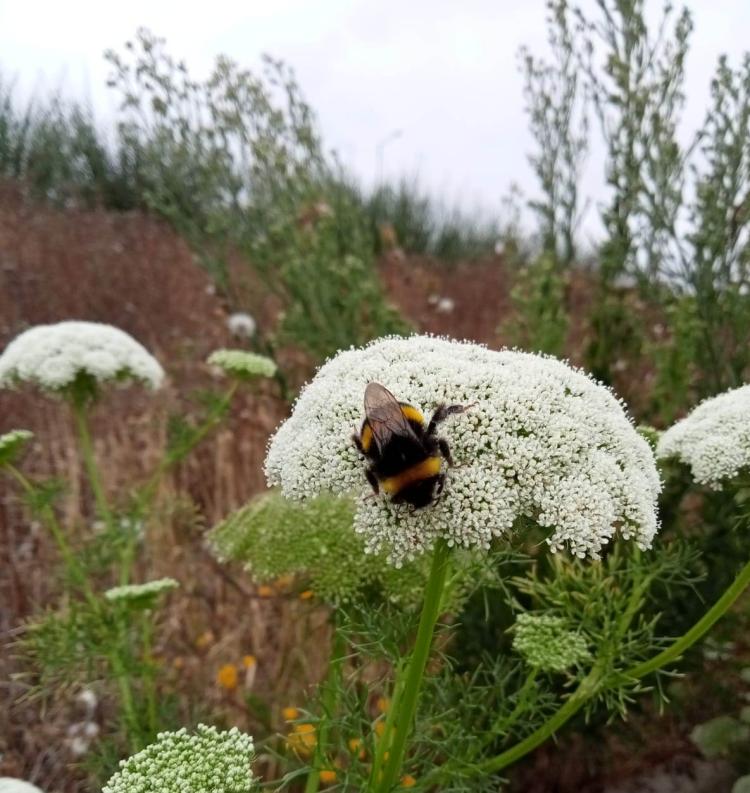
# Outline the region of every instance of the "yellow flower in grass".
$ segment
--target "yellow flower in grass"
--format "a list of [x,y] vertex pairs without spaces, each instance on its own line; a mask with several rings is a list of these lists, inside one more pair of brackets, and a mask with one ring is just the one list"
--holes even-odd
[[244,668],[248,669],[257,665],[257,658],[253,655],[250,654],[243,656],[242,663]]
[[321,782],[325,784],[329,784],[334,783],[337,779],[337,775],[335,770],[329,769],[324,769],[319,772],[319,778]]
[[406,788],[410,788],[416,786],[416,778],[409,774],[402,776],[400,781],[401,787]]
[[390,706],[390,699],[383,697],[379,697],[376,703],[377,710],[384,715],[387,712]]
[[348,742],[348,746],[351,753],[357,755],[358,759],[363,760],[366,756],[366,752],[363,746],[363,741],[359,738],[351,738]]
[[230,664],[222,665],[217,674],[216,681],[219,686],[229,691],[236,689],[238,682],[238,670],[235,664]]
[[301,593],[300,592],[299,598],[302,600],[309,600],[313,598],[314,594],[313,590],[306,590]]
[[257,588],[257,595],[262,598],[268,598],[272,597],[275,593],[273,587],[266,585],[259,585]]
[[287,738],[287,742],[291,749],[302,755],[309,755],[316,745],[317,741],[315,726],[309,723],[294,724],[291,732]]
[[381,738],[385,730],[386,724],[384,720],[378,720],[375,724],[373,729],[377,736]]
[[282,709],[282,714],[283,718],[287,721],[294,721],[298,719],[300,715],[300,711],[295,707],[289,706]]

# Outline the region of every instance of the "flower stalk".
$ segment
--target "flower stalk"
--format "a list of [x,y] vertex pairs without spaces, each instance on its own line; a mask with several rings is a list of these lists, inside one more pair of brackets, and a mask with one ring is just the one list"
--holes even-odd
[[[425,590],[425,595],[416,640],[405,673],[402,693],[392,705],[393,719],[389,718],[382,739],[383,745],[388,747],[388,755],[384,768],[376,770],[375,789],[379,793],[385,793],[394,787],[401,771],[408,738],[412,728],[419,694],[432,642],[435,625],[440,614],[443,592],[448,570],[451,550],[446,541],[441,539],[436,542],[430,573]],[[397,679],[396,686],[401,684]]]

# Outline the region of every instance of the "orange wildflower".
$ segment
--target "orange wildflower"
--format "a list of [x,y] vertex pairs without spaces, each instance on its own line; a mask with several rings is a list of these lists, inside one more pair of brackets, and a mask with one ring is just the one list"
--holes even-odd
[[266,585],[261,585],[257,587],[257,594],[259,597],[266,598],[274,596],[274,590],[272,586]]
[[332,783],[336,781],[337,777],[336,771],[328,769],[324,769],[319,772],[319,778],[321,782],[325,784]]
[[307,723],[295,724],[290,734],[287,738],[288,745],[295,751],[303,755],[308,755],[316,745],[317,739],[314,725]]
[[217,673],[216,681],[219,686],[230,691],[236,689],[238,682],[238,671],[236,665],[230,663],[222,666]]
[[390,706],[390,699],[383,697],[379,697],[376,703],[376,706],[378,711],[383,714],[387,712]]
[[250,654],[243,656],[242,662],[243,666],[247,669],[256,665],[257,661],[256,657]]
[[365,749],[363,747],[361,738],[351,738],[348,742],[348,746],[351,753],[356,753],[360,760],[364,759],[366,755]]
[[287,721],[294,721],[300,717],[300,711],[296,707],[290,706],[282,709],[282,714],[283,718]]
[[409,774],[402,776],[400,781],[401,787],[408,788],[416,786],[416,778]]
[[299,598],[302,600],[308,600],[313,598],[314,594],[313,590],[306,590],[301,593],[300,592]]

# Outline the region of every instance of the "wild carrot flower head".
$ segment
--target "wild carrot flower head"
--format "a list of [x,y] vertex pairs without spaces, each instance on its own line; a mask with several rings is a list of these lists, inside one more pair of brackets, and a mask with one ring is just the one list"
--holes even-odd
[[675,424],[662,435],[657,447],[657,456],[662,459],[675,458],[690,467],[693,478],[697,483],[720,489],[725,481],[732,479],[743,469],[750,467],[750,385],[746,385],[706,400],[699,405],[686,417]]
[[196,733],[192,735],[184,728],[176,732],[166,732],[158,734],[157,741],[120,764],[120,769],[103,788],[103,793],[195,793],[248,793],[256,788],[255,779],[250,768],[254,750],[252,738],[235,728],[221,732],[213,727],[198,725]]
[[104,593],[104,597],[111,602],[119,602],[134,608],[152,608],[160,595],[178,587],[179,583],[174,579],[168,577],[140,584],[132,584],[113,587]]
[[0,777],[0,793],[44,793],[37,786],[19,779],[7,777]]
[[24,445],[33,437],[33,433],[27,430],[12,430],[0,436],[0,466],[8,463],[12,463],[17,456]]
[[163,381],[164,373],[156,359],[139,343],[125,332],[109,325],[91,322],[66,321],[55,324],[32,327],[15,338],[0,356],[0,387],[12,387],[24,383],[34,385],[49,393],[62,393],[84,377],[96,386],[113,381],[135,380],[157,389]]
[[[508,535],[519,517],[529,517],[552,532],[548,540],[553,550],[567,546],[579,557],[596,557],[616,532],[648,548],[657,529],[655,503],[661,486],[650,447],[636,432],[619,401],[601,383],[555,359],[513,351],[491,351],[479,345],[430,337],[382,338],[366,347],[342,352],[325,364],[299,397],[292,414],[271,440],[266,461],[267,479],[289,498],[304,500],[325,491],[360,494],[354,524],[370,552],[384,550],[395,565],[424,552],[441,536],[455,546],[488,548],[493,538]],[[437,503],[418,511],[393,504],[388,496],[370,497],[365,477],[366,465],[350,439],[363,418],[363,393],[369,381],[379,381],[397,397],[429,415],[439,403],[473,405],[471,410],[448,419],[439,431],[450,444],[457,467],[449,469],[444,491]]]
[[585,637],[568,629],[565,619],[550,615],[526,613],[520,613],[517,618],[514,628],[513,648],[522,655],[530,666],[546,671],[562,672],[587,660],[591,657]]
[[220,349],[213,352],[208,359],[209,364],[223,369],[226,373],[239,379],[245,380],[260,377],[273,377],[277,368],[275,362],[268,357],[242,350],[228,349]]

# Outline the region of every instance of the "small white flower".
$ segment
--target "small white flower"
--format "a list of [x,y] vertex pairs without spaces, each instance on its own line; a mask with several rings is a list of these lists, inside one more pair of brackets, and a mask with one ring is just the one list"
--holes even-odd
[[255,320],[250,314],[243,312],[237,312],[230,315],[227,320],[227,326],[230,332],[236,337],[242,339],[247,339],[251,338],[255,335],[257,328],[257,324]]
[[122,602],[136,606],[150,607],[159,595],[163,593],[179,587],[179,583],[174,579],[168,577],[140,584],[132,584],[113,587],[104,593],[104,597],[111,602]]
[[69,387],[81,376],[89,376],[99,385],[109,381],[137,380],[153,388],[159,388],[165,375],[157,360],[139,343],[128,334],[109,325],[91,322],[67,321],[51,325],[36,326],[20,334],[7,347],[0,357],[0,387],[12,387],[22,383],[28,383],[53,393],[60,392]]
[[34,785],[19,779],[7,777],[0,777],[0,793],[44,793],[41,789]]
[[277,367],[273,360],[265,356],[241,350],[220,349],[213,352],[207,360],[209,364],[220,368],[230,375],[243,379],[248,379],[258,377],[272,377],[276,372]]
[[661,436],[657,448],[657,455],[660,459],[675,458],[690,467],[693,478],[697,483],[720,489],[724,482],[737,476],[741,470],[750,466],[750,385],[746,385],[703,401],[685,418],[677,422]]
[[83,688],[76,697],[76,699],[83,707],[90,718],[97,708],[98,703],[98,699],[94,691],[89,688]]
[[[368,551],[386,550],[395,565],[424,552],[441,536],[454,546],[487,548],[494,538],[509,535],[517,518],[527,516],[553,532],[548,541],[554,550],[567,545],[576,555],[596,557],[616,532],[647,549],[657,529],[656,502],[661,484],[648,443],[636,433],[620,402],[605,387],[558,360],[514,351],[491,351],[479,345],[430,337],[381,339],[364,348],[343,351],[323,366],[300,396],[289,419],[279,429],[270,443],[265,470],[270,484],[280,486],[286,498],[307,499],[327,490],[338,494],[360,492],[354,528],[365,537]],[[363,395],[367,382],[379,381],[398,398],[420,409],[428,417],[439,403],[470,405],[474,408],[441,424],[440,433],[448,440],[457,466],[449,470],[444,492],[436,504],[417,511],[393,504],[387,496],[370,497],[365,478],[366,464],[353,445],[350,435],[363,421]]]
[[443,313],[448,314],[453,312],[455,308],[455,302],[452,298],[448,297],[441,297],[438,301],[435,307],[436,313]]
[[220,733],[216,728],[199,725],[193,736],[184,728],[176,732],[162,732],[157,737],[157,741],[120,764],[120,769],[106,784],[101,793],[223,793],[248,793],[254,789],[256,780],[250,768],[254,750],[252,738],[235,728]]

